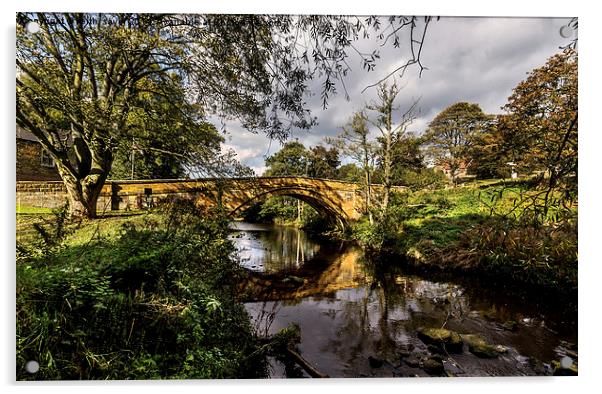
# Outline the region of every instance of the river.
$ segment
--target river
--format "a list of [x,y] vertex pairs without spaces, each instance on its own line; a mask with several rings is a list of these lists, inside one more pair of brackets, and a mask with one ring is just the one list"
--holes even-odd
[[[551,375],[551,361],[558,360],[577,362],[577,314],[575,306],[545,295],[528,294],[511,288],[456,276],[420,275],[404,272],[395,261],[369,263],[359,248],[349,244],[313,239],[303,231],[292,227],[234,222],[230,236],[236,245],[241,264],[256,276],[245,306],[259,335],[271,335],[291,324],[297,324],[302,332],[298,352],[315,368],[331,377],[381,377],[404,376],[500,376]],[[476,334],[503,351],[491,359],[478,357],[466,348],[459,354],[442,353],[438,356],[444,368],[443,372],[434,372],[424,367],[424,363],[435,351],[416,336],[420,327],[444,328],[462,334]],[[293,365],[270,358],[270,377],[308,377],[305,371]]]

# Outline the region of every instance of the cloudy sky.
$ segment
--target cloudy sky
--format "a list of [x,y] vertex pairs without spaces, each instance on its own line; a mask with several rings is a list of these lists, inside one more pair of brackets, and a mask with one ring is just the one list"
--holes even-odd
[[[441,111],[450,105],[460,101],[477,102],[486,113],[502,113],[500,107],[505,104],[514,86],[525,78],[527,72],[544,64],[549,57],[560,51],[559,47],[567,44],[571,40],[560,36],[559,30],[571,18],[443,18],[430,24],[421,59],[424,66],[428,68],[419,78],[417,68],[412,69],[397,83],[403,87],[397,102],[402,109],[419,97],[420,115],[409,129],[418,134],[423,132],[431,120]],[[388,46],[380,49],[381,58],[374,71],[368,73],[362,69],[359,57],[351,57],[348,62],[352,68],[345,81],[350,98],[348,102],[341,93],[331,99],[328,109],[322,111],[318,84],[311,86],[315,95],[307,97],[307,104],[317,118],[318,125],[309,130],[294,130],[293,137],[307,146],[312,146],[322,143],[325,137],[337,135],[353,113],[375,98],[375,89],[362,90],[386,75],[407,59],[405,51]],[[245,130],[236,122],[226,122],[228,134],[224,149],[234,148],[240,161],[254,169],[259,176],[265,168],[265,157],[273,154],[281,148],[279,141],[270,141],[264,134],[254,134]],[[362,50],[375,49],[378,45],[374,40],[357,43]]]

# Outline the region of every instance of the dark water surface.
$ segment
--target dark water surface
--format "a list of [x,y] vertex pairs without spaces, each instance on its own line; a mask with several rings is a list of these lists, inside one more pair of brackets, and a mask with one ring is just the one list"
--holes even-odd
[[[523,294],[473,279],[457,277],[418,276],[404,272],[395,261],[370,264],[356,246],[313,240],[303,231],[289,227],[243,223],[233,223],[232,238],[237,246],[243,266],[257,274],[258,280],[251,286],[250,299],[245,305],[259,335],[271,335],[293,323],[301,328],[301,341],[298,347],[299,353],[318,370],[332,377],[413,376],[430,376],[423,368],[422,362],[433,353],[417,336],[418,327],[445,328],[463,334],[478,334],[491,344],[503,346],[508,351],[492,359],[479,358],[466,349],[460,354],[441,354],[446,375],[465,376],[495,376],[548,375],[552,373],[550,363],[568,355],[577,362],[577,342],[576,307],[553,297]],[[302,371],[271,359],[271,377],[308,376]]]

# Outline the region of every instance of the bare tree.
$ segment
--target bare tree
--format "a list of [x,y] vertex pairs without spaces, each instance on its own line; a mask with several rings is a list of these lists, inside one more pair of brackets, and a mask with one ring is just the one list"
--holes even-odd
[[373,222],[371,210],[372,204],[371,188],[372,178],[372,173],[374,169],[377,147],[374,143],[369,140],[369,131],[366,114],[362,111],[355,112],[348,124],[342,127],[342,132],[335,138],[327,139],[328,143],[335,146],[344,154],[360,164],[364,175],[365,203],[365,211],[368,213],[371,224]]
[[410,106],[395,119],[399,107],[393,105],[401,89],[400,90],[395,80],[390,87],[386,82],[379,84],[378,91],[378,99],[369,104],[366,108],[376,112],[376,117],[373,119],[367,118],[369,122],[375,126],[380,132],[380,158],[383,171],[383,178],[384,194],[382,204],[383,211],[387,210],[389,204],[391,188],[392,153],[393,141],[406,133],[408,127],[412,124],[416,117],[419,99],[413,100]]

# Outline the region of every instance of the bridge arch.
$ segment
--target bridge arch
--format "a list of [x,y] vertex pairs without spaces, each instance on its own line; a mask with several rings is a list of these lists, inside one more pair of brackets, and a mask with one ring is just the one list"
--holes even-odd
[[297,186],[289,186],[285,187],[280,187],[269,190],[263,191],[247,199],[230,210],[229,216],[233,216],[245,210],[254,204],[273,196],[286,196],[295,198],[305,202],[320,213],[328,217],[336,219],[339,226],[343,229],[347,228],[351,218],[340,205],[328,196],[308,188]]

